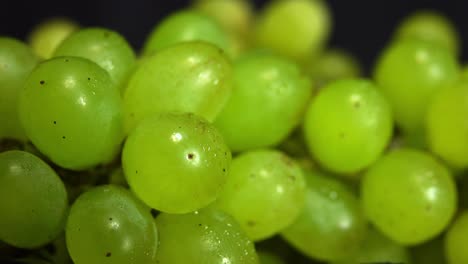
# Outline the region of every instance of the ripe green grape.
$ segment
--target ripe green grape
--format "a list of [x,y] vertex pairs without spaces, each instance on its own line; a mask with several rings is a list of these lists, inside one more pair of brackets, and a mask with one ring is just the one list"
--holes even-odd
[[468,168],[468,137],[465,136],[468,134],[468,82],[460,81],[457,83],[449,86],[437,93],[434,97],[432,102],[428,108],[427,118],[426,119],[428,144],[433,153],[439,156],[449,164],[459,169]]
[[47,244],[56,238],[64,228],[66,218],[68,211],[67,193],[64,184],[54,171],[43,161],[37,157],[29,153],[21,151],[7,151],[0,154],[0,239],[10,244],[20,248],[34,248]]
[[365,174],[361,186],[361,191],[363,206],[368,219],[384,234],[393,240],[403,245],[414,245],[422,243],[434,237],[440,233],[447,227],[455,212],[457,201],[457,195],[454,181],[449,171],[432,157],[426,153],[410,149],[396,149],[387,154],[377,161]]
[[309,149],[313,156],[326,168],[338,173],[351,175],[369,166],[380,156],[391,139],[393,123],[391,109],[389,104],[373,83],[367,80],[355,79],[334,81],[323,88],[320,92],[310,103],[304,121],[305,138]]
[[[427,108],[432,97],[436,92],[451,83],[457,80],[459,72],[459,68],[453,54],[444,49],[441,49],[436,45],[427,42],[414,40],[402,40],[394,43],[385,49],[382,53],[377,63],[375,70],[375,79],[378,86],[387,98],[392,106],[396,123],[410,139],[409,141],[415,140],[424,141],[423,129]],[[425,143],[415,142],[417,146]]]
[[418,11],[405,18],[398,27],[395,33],[395,39],[418,39],[434,43],[454,54],[458,56],[460,48],[460,37],[452,21],[444,15],[434,10],[425,10],[421,11]]
[[233,83],[233,92],[226,105],[215,122],[215,126],[220,130],[229,146],[234,151],[242,151],[256,148],[273,146],[283,141],[299,122],[311,94],[312,89],[310,81],[301,71],[299,67],[294,63],[284,59],[267,53],[254,52],[246,55],[234,64]]
[[294,223],[282,231],[282,237],[302,253],[307,256],[313,258],[328,261],[332,261],[350,257],[359,249],[360,245],[364,238],[367,226],[358,201],[354,194],[342,183],[327,176],[323,176],[316,172],[306,171],[307,190],[305,204],[302,214],[298,217]]
[[448,260],[448,264],[464,264],[468,263],[468,253],[466,249],[467,242],[468,238],[468,211],[463,211],[456,219],[447,232],[445,238],[445,252]]
[[20,140],[26,140],[25,132],[20,123],[17,110],[18,106],[18,99],[25,80],[28,75],[37,64],[39,60],[30,48],[25,44],[15,39],[4,37],[0,37],[0,125],[0,138],[12,138]]
[[205,120],[192,114],[162,114],[145,119],[130,134],[124,146],[122,157],[123,169],[129,185],[139,198],[151,207],[164,212],[173,213],[187,213],[206,206],[215,200],[224,185],[231,160],[231,154],[218,131],[209,123]]
[[404,263],[408,264],[411,263],[410,258],[409,252],[406,248],[391,240],[373,228],[369,228],[366,233],[366,237],[359,250],[351,257],[346,258],[342,260],[331,263],[332,264],[351,264],[374,263]]
[[155,54],[143,60],[130,79],[124,95],[124,119],[127,133],[137,125],[142,119],[153,114],[163,112],[191,112],[203,117],[209,121],[213,121],[217,116],[231,94],[231,86],[230,81],[232,68],[227,57],[221,50],[210,44],[199,42],[191,42],[173,46]]
[[227,34],[217,22],[212,18],[194,10],[183,10],[174,13],[168,16],[157,25],[149,35],[144,46],[143,54],[148,55],[179,43],[195,41],[201,41],[210,43],[227,52],[229,46],[229,42]]
[[79,25],[75,22],[69,19],[65,18],[60,18],[59,17],[46,20],[36,26],[29,34],[28,41],[32,48],[36,53],[40,57],[46,59],[51,58],[55,50],[60,44],[63,40],[67,38],[70,34],[79,29]]
[[71,208],[66,227],[66,240],[69,253],[75,264],[101,264],[110,263],[117,264],[140,263],[155,263],[156,254],[158,243],[158,231],[150,210],[127,190],[121,187],[110,185],[96,187],[82,194],[74,203]]
[[124,84],[130,72],[134,67],[136,63],[136,57],[134,52],[128,43],[121,35],[114,31],[101,28],[87,28],[78,31],[72,34],[61,43],[54,52],[54,56],[74,56],[86,58],[94,62],[107,71],[114,82],[122,89],[125,87]]
[[333,81],[343,79],[356,78],[362,75],[363,70],[357,59],[350,54],[343,50],[335,49],[331,49],[322,53],[318,58],[311,60],[310,64],[310,68],[309,72],[317,87],[321,87]]
[[331,30],[331,15],[326,2],[321,0],[291,0],[289,1],[273,1],[268,4],[259,15],[255,29],[254,38],[257,46],[271,49],[277,53],[299,61],[306,61],[320,51],[327,40]]
[[305,184],[301,168],[294,161],[284,154],[278,151],[272,150],[257,150],[244,153],[238,156],[233,160],[227,181],[222,193],[216,202],[215,206],[225,211],[233,216],[239,223],[252,240],[261,240],[270,237],[281,230],[285,228],[293,222],[301,212],[304,204],[305,192]]
[[234,57],[238,56],[247,48],[250,31],[254,18],[253,5],[247,0],[197,0],[194,4],[193,8],[198,11],[206,15],[211,17],[219,23],[228,34],[229,44],[228,53]]
[[24,88],[21,92],[19,103],[20,120],[28,136],[37,148],[55,163],[65,168],[77,170],[89,168],[112,159],[119,148],[123,135],[120,93],[106,71],[94,63],[86,59],[75,57],[58,57],[40,63],[32,72],[26,80]]
[[156,219],[157,224],[160,236],[160,242],[157,254],[157,263],[208,263],[231,264],[239,263],[246,264],[258,264],[258,258],[253,244],[248,238],[234,219],[230,216],[222,212],[210,208],[183,215],[173,215],[165,213],[160,214]]

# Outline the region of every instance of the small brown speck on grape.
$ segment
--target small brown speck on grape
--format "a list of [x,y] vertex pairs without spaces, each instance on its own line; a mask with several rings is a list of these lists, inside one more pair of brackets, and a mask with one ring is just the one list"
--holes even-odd
[[106,255],[106,257],[111,257],[111,252],[107,252]]
[[194,154],[193,153],[189,153],[187,156],[188,159],[192,160],[194,158]]
[[89,82],[91,79],[90,77],[87,78]]
[[66,139],[66,137],[64,136],[62,136],[62,139]]
[[42,79],[40,82],[40,85],[44,85],[45,83],[44,79],[43,81]]
[[112,221],[114,219],[111,217],[110,216],[109,221]]
[[53,121],[53,124],[57,124],[57,121]]

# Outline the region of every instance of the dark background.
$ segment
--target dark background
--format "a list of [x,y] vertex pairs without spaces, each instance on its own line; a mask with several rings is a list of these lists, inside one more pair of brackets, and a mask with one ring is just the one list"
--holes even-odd
[[[140,48],[146,36],[160,19],[172,11],[188,5],[191,0],[169,0],[165,1],[151,0],[85,0],[57,1],[45,0],[41,1],[11,0],[0,0],[0,35],[9,35],[17,38],[24,39],[33,26],[46,18],[53,16],[67,16],[77,21],[84,26],[101,26],[110,28],[122,33],[136,49]],[[429,1],[407,0],[386,1],[333,0],[327,0],[331,8],[334,19],[334,27],[329,46],[344,48],[356,55],[367,69],[371,67],[379,51],[389,39],[395,27],[402,18],[416,10],[423,9],[436,9],[450,17],[457,27],[462,37],[462,49],[461,62],[467,61],[468,45],[468,5],[465,1],[435,0]],[[254,0],[255,5],[258,9],[267,1],[263,0]]]

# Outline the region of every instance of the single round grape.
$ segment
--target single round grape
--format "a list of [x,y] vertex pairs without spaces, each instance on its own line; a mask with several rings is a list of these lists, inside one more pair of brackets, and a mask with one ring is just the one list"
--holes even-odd
[[245,0],[219,0],[215,1],[209,0],[196,0],[193,8],[204,14],[211,17],[215,20],[228,32],[243,37],[247,37],[250,31],[250,28],[254,18],[252,2]]
[[0,37],[0,125],[0,138],[12,138],[20,140],[26,140],[26,135],[20,123],[17,109],[18,107],[18,99],[25,80],[28,75],[37,64],[39,60],[30,48],[25,44],[13,38]]
[[348,79],[333,82],[326,86],[310,103],[304,121],[304,131],[307,144],[311,153],[324,167],[338,173],[352,175],[369,166],[381,155],[390,141],[392,135],[393,121],[390,105],[371,81],[360,79]]
[[110,263],[117,264],[140,263],[155,263],[158,241],[158,233],[156,225],[149,209],[128,191],[121,187],[108,185],[96,187],[82,194],[74,203],[71,208],[66,227],[66,239],[68,250],[75,264],[101,264]]
[[37,148],[55,163],[65,168],[77,170],[89,168],[112,159],[115,155],[123,138],[122,114],[120,93],[106,71],[94,63],[86,59],[75,57],[58,57],[40,63],[32,72],[27,79],[24,88],[21,92],[19,103],[20,120],[28,136]]
[[217,22],[212,18],[194,10],[183,10],[171,14],[164,19],[153,29],[145,43],[143,52],[145,55],[149,55],[155,52],[179,43],[195,41],[203,41],[214,45],[223,50],[227,51],[229,46],[229,42],[227,34]]
[[272,236],[288,226],[297,218],[303,209],[306,187],[301,168],[294,161],[284,154],[278,151],[272,150],[257,150],[244,153],[238,156],[233,160],[226,184],[220,196],[217,200],[215,206],[223,210],[233,216],[239,223],[251,239],[255,241],[264,239]]
[[450,19],[441,13],[435,10],[425,10],[421,11],[418,11],[405,18],[398,27],[395,33],[395,39],[418,39],[434,43],[454,54],[458,56],[460,45],[460,37],[455,26]]
[[445,238],[445,250],[448,262],[448,264],[464,264],[468,263],[468,253],[466,247],[468,240],[468,211],[463,211],[456,219],[447,232]]
[[317,58],[312,60],[310,64],[310,73],[312,78],[316,84],[316,86],[321,87],[333,81],[343,79],[356,78],[362,75],[363,70],[357,59],[347,52],[343,50],[335,49],[331,49],[324,52]]
[[436,45],[427,42],[414,40],[402,40],[394,43],[385,49],[382,53],[377,63],[375,70],[375,79],[378,86],[391,104],[396,124],[399,126],[408,137],[412,137],[414,133],[420,140],[424,140],[422,135],[427,108],[432,97],[436,92],[451,83],[457,80],[459,72],[459,68],[453,54],[444,49],[441,49]]
[[433,153],[439,156],[449,164],[454,167],[461,169],[468,167],[468,137],[466,136],[468,133],[468,82],[460,81],[458,83],[446,87],[435,95],[432,102],[428,108],[427,118],[426,119],[428,144]]
[[326,261],[334,261],[352,256],[359,248],[365,236],[366,227],[366,222],[358,201],[354,194],[342,183],[327,176],[323,176],[316,172],[306,171],[307,192],[306,194],[305,207],[301,214],[294,223],[281,232],[282,237],[286,239],[291,245],[307,256],[313,258]]
[[393,240],[403,245],[414,245],[422,243],[434,237],[445,229],[450,222],[455,212],[457,200],[457,195],[453,178],[448,170],[431,156],[423,152],[411,149],[396,149],[387,154],[377,161],[365,174],[361,186],[361,191],[363,206],[368,219],[384,234]]
[[47,59],[51,58],[55,50],[60,44],[63,40],[67,38],[70,34],[79,29],[79,25],[75,22],[67,18],[62,18],[58,17],[46,20],[36,26],[30,33],[28,37],[28,41],[36,54],[42,58]]
[[157,254],[157,263],[206,263],[235,264],[239,263],[246,264],[258,264],[258,257],[255,251],[254,245],[248,238],[234,219],[230,216],[220,211],[209,208],[187,214],[179,215],[173,215],[165,213],[160,214],[156,219],[157,224],[160,236],[160,242]]
[[218,115],[231,93],[231,86],[230,81],[232,68],[226,56],[221,50],[210,44],[199,42],[191,42],[173,46],[155,54],[143,60],[135,72],[130,78],[124,97],[125,126],[127,132],[134,128],[142,119],[153,114],[163,112],[191,112],[203,117],[209,121],[213,121]]
[[169,213],[188,213],[208,205],[216,199],[224,185],[228,172],[231,159],[231,154],[222,137],[216,129],[205,120],[192,114],[162,114],[145,119],[130,134],[124,146],[122,157],[123,169],[129,185],[139,198],[154,209]]
[[86,58],[94,62],[107,71],[114,82],[122,89],[125,87],[123,83],[127,80],[129,72],[133,70],[136,63],[136,57],[134,52],[128,42],[118,33],[114,31],[102,28],[87,28],[78,31],[72,34],[61,43],[54,52],[54,56],[74,56]]
[[233,92],[227,103],[215,121],[215,126],[220,130],[232,151],[243,151],[257,148],[274,146],[284,140],[300,121],[312,91],[312,86],[309,80],[295,63],[270,54],[253,52],[246,55],[234,64],[233,83]]
[[313,56],[321,50],[325,44],[331,31],[331,15],[326,2],[321,0],[290,0],[288,1],[273,1],[267,4],[259,15],[255,29],[254,37],[256,45],[262,47],[270,49],[280,54],[299,61],[305,61]]
[[329,264],[351,264],[374,263],[411,263],[409,251],[406,248],[391,240],[373,228],[369,228],[366,234],[365,239],[358,251],[351,257],[348,257],[343,260],[336,261]]
[[247,0],[219,0],[215,1],[209,0],[197,0],[194,4],[193,8],[198,11],[212,18],[218,22],[226,32],[229,40],[229,46],[227,52],[232,57],[236,58],[248,48],[248,44],[250,33],[254,18],[253,4]]
[[26,152],[14,150],[0,153],[0,211],[2,216],[0,218],[0,239],[16,247],[23,248],[35,248],[47,244],[56,238],[64,228],[66,218],[68,211],[68,203],[66,190],[63,183],[54,170],[38,157]]

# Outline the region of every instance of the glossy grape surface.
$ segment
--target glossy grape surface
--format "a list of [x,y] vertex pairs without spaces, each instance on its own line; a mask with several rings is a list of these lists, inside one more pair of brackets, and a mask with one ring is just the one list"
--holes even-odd
[[156,218],[156,222],[160,235],[160,243],[157,255],[157,262],[162,264],[165,263],[208,263],[225,264],[229,263],[258,264],[258,258],[253,244],[248,238],[234,219],[230,216],[220,211],[209,209],[203,210],[181,215],[174,215],[163,213]]
[[368,219],[384,234],[393,240],[404,245],[414,245],[422,243],[436,236],[446,228],[454,215],[457,204],[457,194],[452,176],[448,170],[431,156],[426,153],[411,149],[396,149],[385,155],[370,168],[364,176],[361,186],[361,191],[363,206]]
[[290,225],[299,215],[303,209],[306,187],[303,175],[301,169],[297,163],[281,152],[272,150],[255,150],[257,151],[245,152],[238,156],[233,160],[228,178],[225,186],[215,205],[230,214],[236,219],[252,240],[261,240],[270,237],[276,233]]
[[173,46],[144,59],[131,77],[125,92],[124,100],[125,124],[127,132],[134,128],[143,118],[155,113],[176,111],[177,112],[191,112],[203,117],[210,121],[215,119],[231,94],[231,86],[230,82],[232,67],[226,55],[218,48],[210,44],[199,42],[191,42]]
[[27,76],[37,64],[39,61],[38,57],[33,53],[32,49],[25,44],[12,38],[0,37],[0,125],[0,138],[13,138],[21,140],[26,140],[26,135],[20,123],[18,113],[18,99],[24,83]]
[[216,199],[223,187],[227,177],[231,160],[231,154],[218,131],[209,123],[205,120],[192,114],[162,114],[145,119],[129,136],[125,144],[122,155],[123,169],[129,185],[136,194],[140,198],[151,207],[164,212],[173,213],[188,213],[208,205]]
[[68,206],[67,193],[64,184],[54,171],[43,161],[39,158],[27,152],[13,150],[1,153],[0,154],[0,239],[10,244],[20,248],[35,248],[46,244],[52,241],[60,234],[64,227],[68,211]]
[[304,135],[310,152],[323,166],[335,172],[343,174],[353,174],[369,166],[381,155],[391,138],[393,130],[393,120],[390,105],[377,88],[371,81],[358,79],[334,81],[323,88],[316,97],[312,99],[307,111],[304,122]]
[[156,254],[158,243],[158,234],[156,225],[148,207],[147,207],[125,188],[110,185],[96,187],[82,194],[74,203],[71,208],[66,227],[66,238],[68,250],[75,264],[102,264],[155,263]]
[[235,152],[276,145],[288,135],[299,122],[311,94],[312,88],[310,81],[295,63],[267,53],[259,52],[253,52],[245,55],[234,64],[233,83],[233,92],[226,105],[215,122],[216,127],[220,130],[229,146]]
[[85,169],[111,160],[116,155],[123,137],[122,114],[121,101],[119,91],[105,70],[89,60],[76,57],[58,57],[40,63],[29,76],[21,93],[19,103],[20,120],[28,136],[37,148],[55,163],[63,167],[76,170]]

